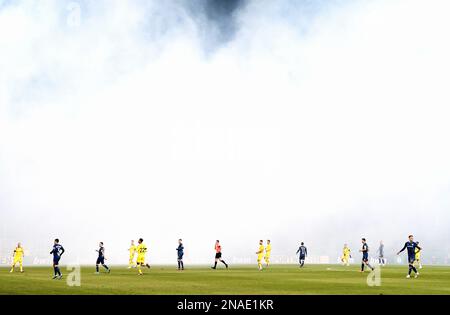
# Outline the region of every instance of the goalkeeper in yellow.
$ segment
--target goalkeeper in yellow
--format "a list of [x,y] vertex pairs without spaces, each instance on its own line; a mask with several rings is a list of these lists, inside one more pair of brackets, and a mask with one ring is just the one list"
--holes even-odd
[[270,263],[271,247],[271,241],[269,240],[267,240],[267,244],[265,250],[265,254],[264,259],[266,263],[266,267],[268,267]]
[[134,242],[134,240],[132,240],[131,243],[129,250],[129,264],[128,269],[130,269],[135,266],[134,259],[137,251],[137,247]]
[[[421,263],[421,257],[422,249],[419,249],[417,246],[415,249],[415,262],[413,263],[417,263],[419,265],[419,269],[423,269],[423,267]],[[417,245],[419,245],[419,242],[416,242]]]
[[341,256],[341,260],[343,264],[344,265],[348,266],[350,265],[349,261],[351,257],[351,251],[347,244],[344,244],[343,253],[342,258]]
[[13,256],[13,264],[10,271],[12,274],[14,271],[14,267],[15,269],[16,264],[19,264],[21,274],[22,272],[23,274],[23,264],[24,250],[20,243],[18,243],[17,246],[14,251]]
[[259,248],[257,252],[256,251],[257,257],[258,269],[261,270],[262,270],[262,260],[264,255],[264,251],[265,249],[263,244],[263,240],[260,240],[259,243]]
[[138,241],[138,245],[139,244],[136,249],[137,253],[137,263],[138,271],[139,275],[143,275],[142,268],[144,266],[145,266],[150,269],[150,265],[146,263],[145,262],[145,256],[147,252],[147,248],[145,244],[144,245],[143,240],[141,237]]

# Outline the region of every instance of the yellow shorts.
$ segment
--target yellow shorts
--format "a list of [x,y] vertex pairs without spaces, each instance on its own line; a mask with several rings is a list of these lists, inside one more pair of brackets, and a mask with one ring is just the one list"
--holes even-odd
[[145,264],[145,256],[138,256],[137,259],[136,263],[139,264]]
[[263,256],[261,255],[259,255],[257,259],[258,263],[259,262],[262,260]]
[[16,264],[18,263],[21,264],[23,263],[23,257],[19,257],[21,258],[14,258],[13,263]]

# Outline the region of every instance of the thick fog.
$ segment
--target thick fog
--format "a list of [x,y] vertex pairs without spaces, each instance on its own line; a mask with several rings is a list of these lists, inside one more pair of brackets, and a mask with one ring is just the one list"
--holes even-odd
[[411,233],[422,243],[426,263],[450,263],[450,91],[450,2],[405,0],[343,1],[282,0],[274,1],[122,1],[0,0],[0,263],[5,263],[19,240],[27,251],[26,263],[47,264],[53,239],[58,236],[67,252],[61,263],[94,263],[98,241],[104,241],[109,264],[127,264],[129,240],[143,237],[149,249],[148,260],[157,264],[176,263],[177,239],[184,238],[186,264],[213,262],[214,240],[221,239],[224,258],[232,263],[253,263],[259,239],[272,239],[274,262],[291,262],[301,240],[307,244],[313,262],[336,262],[344,242],[357,252],[361,237],[366,237],[373,257],[381,239],[391,260]]

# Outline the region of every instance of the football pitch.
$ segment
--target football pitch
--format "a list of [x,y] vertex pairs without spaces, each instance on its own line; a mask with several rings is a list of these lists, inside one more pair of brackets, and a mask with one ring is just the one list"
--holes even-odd
[[8,268],[0,268],[0,294],[32,294],[45,295],[49,294],[80,295],[111,295],[115,294],[134,295],[138,294],[161,295],[202,295],[206,294],[219,295],[280,295],[303,294],[363,294],[367,295],[390,294],[450,294],[450,267],[432,266],[425,266],[418,279],[406,279],[407,266],[388,266],[381,268],[381,286],[370,286],[366,283],[369,272],[361,274],[357,265],[346,267],[335,265],[308,265],[301,269],[294,265],[274,265],[260,272],[253,266],[231,266],[229,270],[224,269],[212,270],[208,267],[192,267],[183,271],[178,271],[172,266],[156,266],[144,270],[145,276],[137,276],[137,269],[128,269],[124,267],[112,267],[111,274],[101,273],[97,276],[93,267],[81,267],[80,286],[69,286],[66,281],[67,272],[65,267],[60,268],[65,276],[63,280],[52,280],[52,267],[28,267],[23,274],[18,272],[10,273]]

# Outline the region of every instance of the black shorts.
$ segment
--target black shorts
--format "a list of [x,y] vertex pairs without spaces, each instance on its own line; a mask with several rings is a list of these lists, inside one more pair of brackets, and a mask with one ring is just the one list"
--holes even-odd
[[369,260],[368,256],[363,256],[362,261],[364,262],[368,262]]
[[219,252],[220,253],[216,253],[215,257],[216,259],[220,259],[222,256],[223,255]]
[[416,259],[415,260],[415,256],[413,257],[408,257],[408,260],[409,264],[413,264],[414,263]]
[[60,257],[54,257],[53,259],[53,263],[54,265],[58,265],[60,260]]
[[182,260],[183,259],[183,255],[185,254],[178,254],[178,260]]
[[305,256],[301,255],[299,256],[299,260],[304,260],[307,258]]
[[102,264],[103,266],[104,262],[104,257],[98,257],[97,261],[96,262],[97,266],[99,264]]

